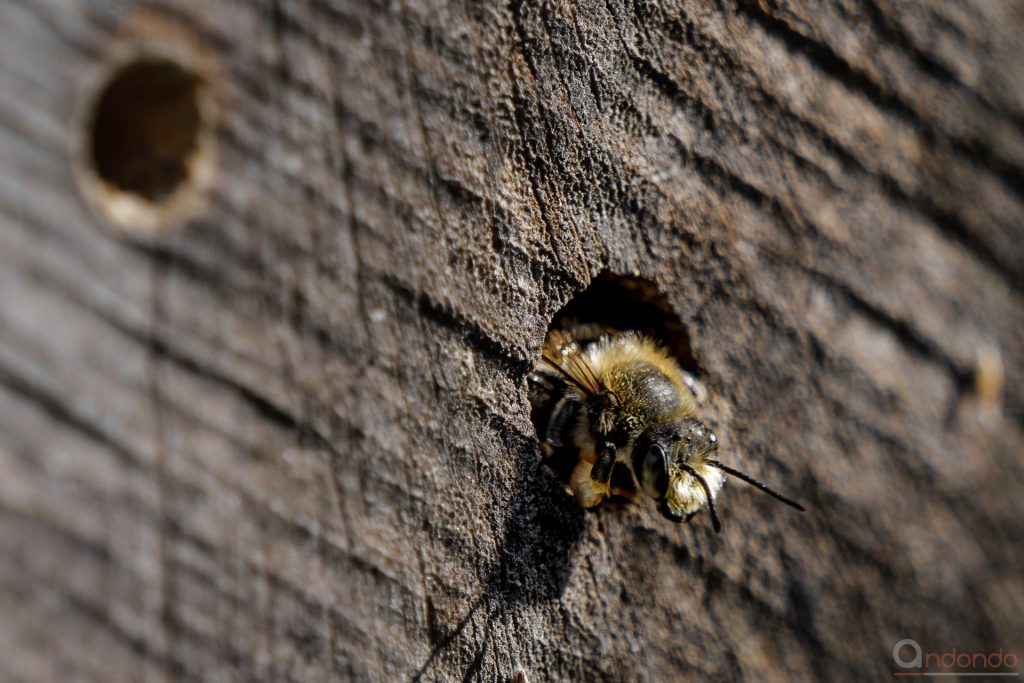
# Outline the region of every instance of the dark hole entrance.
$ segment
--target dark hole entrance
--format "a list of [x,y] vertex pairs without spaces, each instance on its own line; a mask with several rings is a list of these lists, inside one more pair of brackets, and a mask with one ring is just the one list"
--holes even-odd
[[573,323],[595,324],[622,332],[633,330],[649,336],[667,348],[686,371],[697,374],[698,367],[694,358],[688,333],[655,283],[639,277],[621,276],[606,273],[595,279],[588,288],[575,297],[555,315],[549,329],[564,329]]
[[[595,279],[588,288],[575,297],[555,315],[548,331],[570,329],[579,325],[594,326],[620,332],[636,331],[648,336],[666,348],[685,370],[699,377],[699,369],[693,355],[689,335],[665,298],[654,283],[643,278],[605,274]],[[546,453],[546,462],[566,484],[578,460],[578,454],[570,447]],[[533,397],[539,397],[532,405],[532,418],[539,437],[551,424],[552,405],[541,392],[531,389]],[[612,473],[612,488],[627,492],[634,489],[632,477],[622,464],[617,464]]]
[[148,58],[131,63],[120,70],[106,86],[96,106],[92,125],[90,154],[96,173],[107,183],[124,192],[132,193],[152,202],[164,201],[189,178],[191,162],[198,150],[201,128],[203,124],[200,97],[203,82],[197,75],[166,59]]

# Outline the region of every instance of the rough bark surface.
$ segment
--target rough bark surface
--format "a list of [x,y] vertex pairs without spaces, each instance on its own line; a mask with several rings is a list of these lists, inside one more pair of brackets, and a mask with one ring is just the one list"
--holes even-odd
[[[891,678],[893,644],[912,637],[927,650],[1024,650],[1024,163],[1024,9],[1012,0],[961,4],[952,0],[627,0],[187,2],[5,0],[0,7],[0,680],[510,680],[521,670],[532,680],[862,680]],[[648,504],[580,512],[539,461],[524,384],[553,315],[603,270],[654,280],[690,337],[693,365],[711,391],[710,416],[728,460],[796,495],[810,508],[802,516],[741,485],[729,485],[719,501],[725,532],[714,536],[705,517],[673,527]],[[87,209],[75,187],[73,152],[83,132],[74,114],[116,44],[131,44],[140,16],[182,28],[216,58],[220,165],[207,210],[180,228],[151,236],[114,229]],[[998,373],[991,354],[1001,353],[1006,378],[1001,417],[990,416]]]

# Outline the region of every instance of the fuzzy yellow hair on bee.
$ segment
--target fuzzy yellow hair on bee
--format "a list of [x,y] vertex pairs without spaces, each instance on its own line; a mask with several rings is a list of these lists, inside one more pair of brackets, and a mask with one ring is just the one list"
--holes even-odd
[[619,333],[589,325],[550,332],[544,343],[541,360],[529,379],[532,415],[545,456],[569,452],[573,463],[568,485],[582,507],[593,507],[615,493],[629,493],[612,485],[612,469],[619,465],[630,474],[632,491],[641,490],[659,503],[659,511],[672,521],[683,521],[707,505],[715,531],[721,529],[714,502],[728,475],[736,477],[801,511],[805,508],[757,480],[719,461],[717,437],[701,416],[700,405],[706,393],[701,384],[653,339],[635,332]]

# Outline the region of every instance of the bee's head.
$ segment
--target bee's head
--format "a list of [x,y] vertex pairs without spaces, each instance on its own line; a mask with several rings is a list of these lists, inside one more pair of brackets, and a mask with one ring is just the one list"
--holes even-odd
[[784,503],[802,511],[803,507],[750,476],[718,462],[718,443],[715,433],[699,420],[694,418],[683,418],[649,426],[635,441],[632,452],[632,467],[638,482],[645,493],[659,502],[659,511],[666,517],[674,521],[683,521],[707,503],[715,531],[720,527],[713,499],[724,482],[725,474],[739,478],[774,497]]
[[672,473],[685,472],[685,467],[694,467],[709,459],[717,460],[717,437],[706,425],[694,418],[683,419],[652,425],[642,432],[634,444],[632,452],[633,470],[641,487],[647,495],[657,500],[663,499],[668,494]]
[[717,438],[713,431],[696,418],[682,418],[650,426],[637,439],[633,448],[633,470],[641,487],[647,495],[661,502],[660,509],[664,515],[676,521],[693,512],[710,500],[721,484],[722,476],[715,470],[708,471],[706,463],[717,460]]

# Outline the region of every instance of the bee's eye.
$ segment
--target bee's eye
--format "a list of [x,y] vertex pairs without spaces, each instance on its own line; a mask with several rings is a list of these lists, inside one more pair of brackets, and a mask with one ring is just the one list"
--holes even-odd
[[653,445],[647,451],[643,460],[640,475],[640,483],[645,493],[652,498],[661,499],[666,496],[668,485],[668,467],[665,453],[660,445]]

